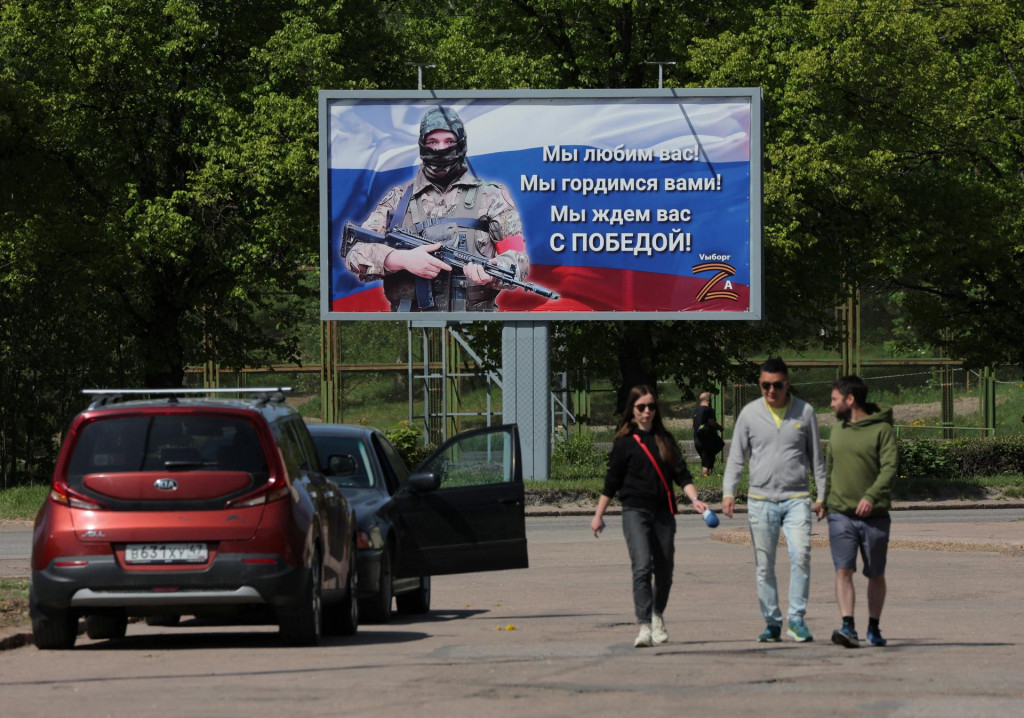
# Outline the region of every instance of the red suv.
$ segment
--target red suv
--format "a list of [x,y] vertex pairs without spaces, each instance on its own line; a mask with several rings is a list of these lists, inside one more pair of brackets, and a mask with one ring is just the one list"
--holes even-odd
[[[34,641],[40,649],[72,648],[82,616],[91,639],[124,637],[129,617],[144,617],[153,624],[174,624],[184,615],[279,623],[281,637],[290,644],[317,644],[322,633],[354,634],[358,626],[355,516],[340,491],[322,475],[315,448],[301,416],[284,404],[284,389],[162,390],[86,391],[97,398],[73,420],[55,469],[51,492],[34,523],[30,599]],[[226,393],[253,395],[250,399],[220,398]],[[147,400],[127,401],[137,394],[150,395]]]

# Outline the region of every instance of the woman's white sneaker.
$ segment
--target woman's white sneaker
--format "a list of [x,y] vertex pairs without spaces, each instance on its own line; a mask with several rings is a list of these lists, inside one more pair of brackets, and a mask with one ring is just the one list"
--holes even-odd
[[669,637],[662,614],[654,614],[652,618],[651,634],[653,645],[659,645],[667,642]]
[[653,646],[651,624],[640,624],[639,632],[634,642],[634,647],[638,648],[643,647],[649,647]]

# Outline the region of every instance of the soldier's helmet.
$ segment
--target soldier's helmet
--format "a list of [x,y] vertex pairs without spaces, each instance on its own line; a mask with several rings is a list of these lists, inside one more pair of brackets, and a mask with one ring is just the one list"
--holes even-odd
[[[433,180],[457,176],[465,162],[467,151],[467,140],[463,122],[456,112],[439,105],[426,112],[421,120],[419,136],[419,150],[425,173]],[[444,149],[434,149],[426,146],[426,139],[429,134],[438,130],[449,131],[456,136],[456,144]]]

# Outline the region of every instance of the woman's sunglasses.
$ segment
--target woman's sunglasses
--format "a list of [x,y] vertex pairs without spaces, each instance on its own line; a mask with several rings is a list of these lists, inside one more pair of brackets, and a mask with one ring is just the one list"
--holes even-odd
[[653,412],[657,412],[657,404],[652,402],[646,404],[642,403],[638,403],[634,405],[634,409],[640,412],[642,412],[649,408]]

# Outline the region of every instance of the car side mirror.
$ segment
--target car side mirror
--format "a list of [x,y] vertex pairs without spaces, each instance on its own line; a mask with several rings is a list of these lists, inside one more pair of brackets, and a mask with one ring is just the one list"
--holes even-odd
[[339,477],[350,476],[357,473],[358,467],[354,458],[350,455],[331,455],[328,459],[328,464],[324,471],[327,475]]
[[427,493],[437,490],[441,484],[441,478],[438,474],[431,472],[420,472],[410,475],[404,485],[413,493]]

